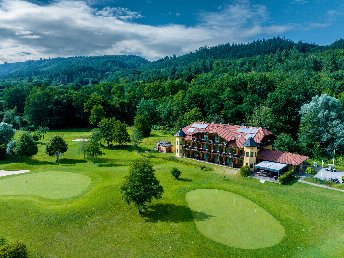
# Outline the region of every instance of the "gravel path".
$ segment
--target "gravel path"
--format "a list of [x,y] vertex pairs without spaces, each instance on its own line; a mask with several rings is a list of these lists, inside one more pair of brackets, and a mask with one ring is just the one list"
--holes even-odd
[[0,170],[0,177],[11,175],[17,174],[21,174],[30,172],[30,170],[22,170],[12,171]]
[[314,186],[322,188],[324,188],[337,191],[344,192],[344,190],[331,187],[324,185],[317,184],[310,182],[304,181],[303,179],[299,179],[298,182],[311,185]]

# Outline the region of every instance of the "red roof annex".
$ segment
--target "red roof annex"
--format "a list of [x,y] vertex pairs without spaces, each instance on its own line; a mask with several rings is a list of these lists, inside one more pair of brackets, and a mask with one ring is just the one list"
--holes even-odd
[[257,159],[262,160],[275,162],[293,165],[299,165],[309,158],[308,157],[297,154],[296,154],[274,150],[267,150],[263,149],[258,152]]

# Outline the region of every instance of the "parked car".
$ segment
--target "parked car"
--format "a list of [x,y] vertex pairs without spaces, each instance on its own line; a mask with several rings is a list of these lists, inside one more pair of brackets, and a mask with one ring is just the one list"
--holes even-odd
[[327,171],[336,172],[336,170],[334,166],[332,165],[334,164],[328,164],[328,166],[326,168]]

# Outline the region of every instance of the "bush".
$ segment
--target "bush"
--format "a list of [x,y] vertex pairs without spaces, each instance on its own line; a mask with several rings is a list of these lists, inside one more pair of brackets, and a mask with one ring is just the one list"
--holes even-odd
[[5,240],[4,238],[0,237],[0,257],[13,258],[24,258],[28,257],[28,254],[26,245],[21,242],[18,241],[14,242],[11,243]]
[[279,182],[284,185],[293,180],[294,176],[293,178],[294,171],[292,170],[290,170],[285,173],[279,176]]
[[178,179],[181,174],[181,171],[180,170],[176,168],[172,168],[171,171],[171,175],[176,179]]
[[306,168],[306,174],[311,175],[315,175],[317,172],[314,168],[310,167]]
[[244,166],[240,168],[240,175],[244,177],[247,177],[251,175],[251,172],[249,167],[248,166]]

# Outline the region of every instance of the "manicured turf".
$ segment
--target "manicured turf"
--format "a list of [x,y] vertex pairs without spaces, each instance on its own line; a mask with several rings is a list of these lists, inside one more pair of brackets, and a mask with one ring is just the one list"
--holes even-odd
[[214,189],[200,189],[187,192],[186,199],[189,206],[192,210],[198,230],[205,236],[215,241],[231,247],[246,249],[252,249],[263,248],[275,245],[283,239],[285,232],[283,227],[273,216],[258,205],[244,197],[226,191]]
[[57,172],[49,171],[51,172],[46,172],[25,174],[8,177],[6,178],[4,177],[0,179],[0,195],[28,195],[37,196],[49,199],[61,199],[74,197],[79,195],[82,193],[90,186],[91,180],[89,177],[78,173],[61,172]]
[[[232,174],[230,176],[223,174],[234,171],[210,165],[212,171],[204,170],[204,163],[194,162],[184,159],[171,159],[172,154],[139,154],[131,147],[110,149],[104,148],[105,155],[95,162],[85,161],[80,151],[81,143],[71,141],[78,138],[88,138],[89,132],[72,131],[49,132],[39,146],[39,153],[31,159],[8,160],[0,162],[1,169],[9,170],[28,169],[33,174],[43,174],[49,171],[54,171],[64,173],[68,172],[91,177],[91,185],[79,195],[65,199],[50,199],[27,195],[13,196],[0,195],[0,235],[10,240],[21,240],[26,243],[33,257],[344,257],[344,223],[344,193],[318,188],[300,183],[284,186],[267,182],[262,184],[256,180]],[[197,189],[218,189],[237,194],[260,206],[282,224],[286,232],[284,238],[278,243],[270,247],[255,249],[244,249],[231,247],[214,241],[200,233],[195,223],[192,212],[185,198],[187,193]],[[164,188],[163,198],[148,205],[148,210],[144,216],[138,215],[137,208],[124,204],[119,190],[128,172],[128,164],[142,155],[150,157],[159,180]],[[70,147],[63,157],[60,164],[55,164],[55,158],[45,154],[45,143],[55,134],[63,135]],[[143,150],[151,150],[157,140],[173,141],[173,136],[164,134],[160,131],[154,131],[152,138],[144,139]],[[182,173],[180,180],[173,179],[169,171],[174,167],[180,169]],[[74,182],[74,187],[78,188],[78,182]]]

